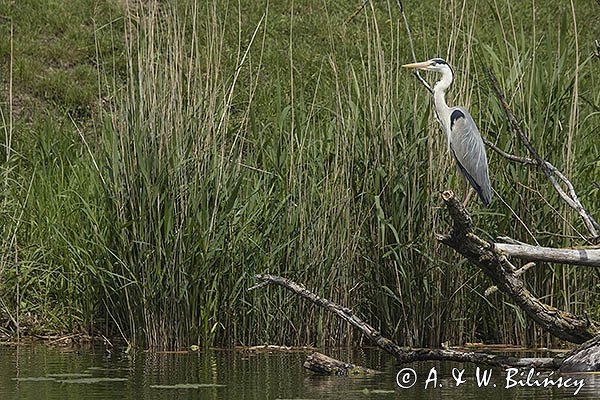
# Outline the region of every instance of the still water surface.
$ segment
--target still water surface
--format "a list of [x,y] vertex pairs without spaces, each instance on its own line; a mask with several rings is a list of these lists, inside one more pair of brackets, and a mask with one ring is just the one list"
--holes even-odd
[[[476,366],[468,364],[430,362],[410,365],[416,374],[416,383],[409,389],[401,389],[396,382],[397,373],[404,367],[395,366],[393,358],[376,349],[353,351],[334,350],[327,353],[336,358],[350,360],[384,372],[370,377],[330,377],[316,376],[302,368],[306,353],[249,354],[226,350],[213,350],[184,354],[141,353],[130,355],[116,351],[109,352],[103,347],[64,350],[41,345],[16,347],[0,346],[0,400],[9,399],[225,399],[455,399],[561,399],[565,398],[600,399],[600,374],[570,375],[572,379],[584,379],[584,386],[576,396],[572,395],[577,388],[534,388],[530,387],[506,388],[506,371],[494,369],[489,384],[485,387],[478,387],[475,376]],[[452,373],[454,369],[455,374],[464,369],[462,377],[466,382],[456,387]],[[437,372],[436,388],[431,381],[428,389],[423,388],[428,376],[433,379],[432,368]]]

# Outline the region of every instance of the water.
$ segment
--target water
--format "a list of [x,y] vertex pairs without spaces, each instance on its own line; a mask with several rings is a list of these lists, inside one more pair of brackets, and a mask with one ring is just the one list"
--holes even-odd
[[[488,400],[507,399],[553,399],[572,398],[576,388],[505,388],[506,371],[496,369],[492,370],[492,378],[486,387],[478,387],[475,376],[477,366],[469,364],[427,362],[398,367],[392,358],[377,349],[354,351],[330,350],[329,355],[383,371],[384,373],[368,377],[330,377],[316,376],[302,368],[306,353],[248,354],[227,350],[212,350],[195,353],[174,353],[170,354],[142,353],[131,355],[118,351],[109,352],[103,347],[68,349],[52,348],[45,344],[16,347],[0,346],[0,399],[157,399],[364,399],[484,399]],[[581,399],[600,399],[600,375],[596,374],[562,376],[584,380],[584,386],[575,398]],[[417,383],[409,389],[401,389],[396,382],[397,372],[406,367],[412,368],[417,376]],[[457,387],[451,373],[454,367],[455,374],[464,369],[463,378],[466,382]],[[432,379],[428,389],[423,389],[428,376]],[[433,379],[433,370],[437,375],[437,381]]]

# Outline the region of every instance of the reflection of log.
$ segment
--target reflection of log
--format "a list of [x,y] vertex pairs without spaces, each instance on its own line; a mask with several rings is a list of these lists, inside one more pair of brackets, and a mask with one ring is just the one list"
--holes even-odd
[[378,371],[337,360],[318,352],[315,352],[308,356],[303,366],[307,369],[319,374],[330,375],[372,375],[378,373]]
[[495,248],[505,253],[509,256],[532,261],[542,261],[566,264],[590,266],[600,267],[600,248],[587,248],[561,249],[535,246],[524,244],[517,244],[495,243]]
[[587,318],[580,317],[545,304],[533,296],[524,286],[522,280],[515,276],[514,269],[502,252],[495,249],[495,245],[482,240],[473,233],[472,219],[460,201],[456,199],[453,192],[447,191],[442,195],[448,211],[453,221],[453,227],[451,233],[447,235],[438,235],[438,240],[451,247],[481,269],[503,293],[509,296],[530,317],[548,332],[561,339],[575,343],[583,343],[600,333],[598,326]]
[[260,283],[253,288],[264,287],[266,283],[281,286],[337,315],[348,322],[359,330],[381,348],[395,357],[399,363],[409,363],[419,361],[438,360],[476,363],[502,367],[524,367],[528,366],[543,369],[557,369],[561,360],[550,358],[520,358],[471,352],[465,352],[447,349],[427,349],[415,350],[408,348],[403,348],[383,336],[376,330],[357,316],[349,309],[338,305],[326,299],[321,298],[304,287],[286,278],[272,275],[256,275],[255,277]]

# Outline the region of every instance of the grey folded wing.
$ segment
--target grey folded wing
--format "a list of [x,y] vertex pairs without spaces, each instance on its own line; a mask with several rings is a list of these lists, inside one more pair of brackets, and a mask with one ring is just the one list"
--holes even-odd
[[475,190],[483,203],[487,205],[491,202],[492,196],[492,191],[489,176],[487,156],[485,150],[484,144],[476,124],[467,110],[461,107],[452,107],[450,121],[450,149],[456,161],[461,172]]

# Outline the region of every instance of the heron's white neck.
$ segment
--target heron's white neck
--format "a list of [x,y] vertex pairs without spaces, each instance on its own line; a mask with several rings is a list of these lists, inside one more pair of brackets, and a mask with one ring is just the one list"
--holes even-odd
[[445,92],[450,86],[453,80],[452,70],[448,67],[441,70],[442,75],[442,79],[435,83],[433,90],[433,96],[436,113],[439,121],[442,125],[446,135],[450,135],[450,110],[445,99]]

